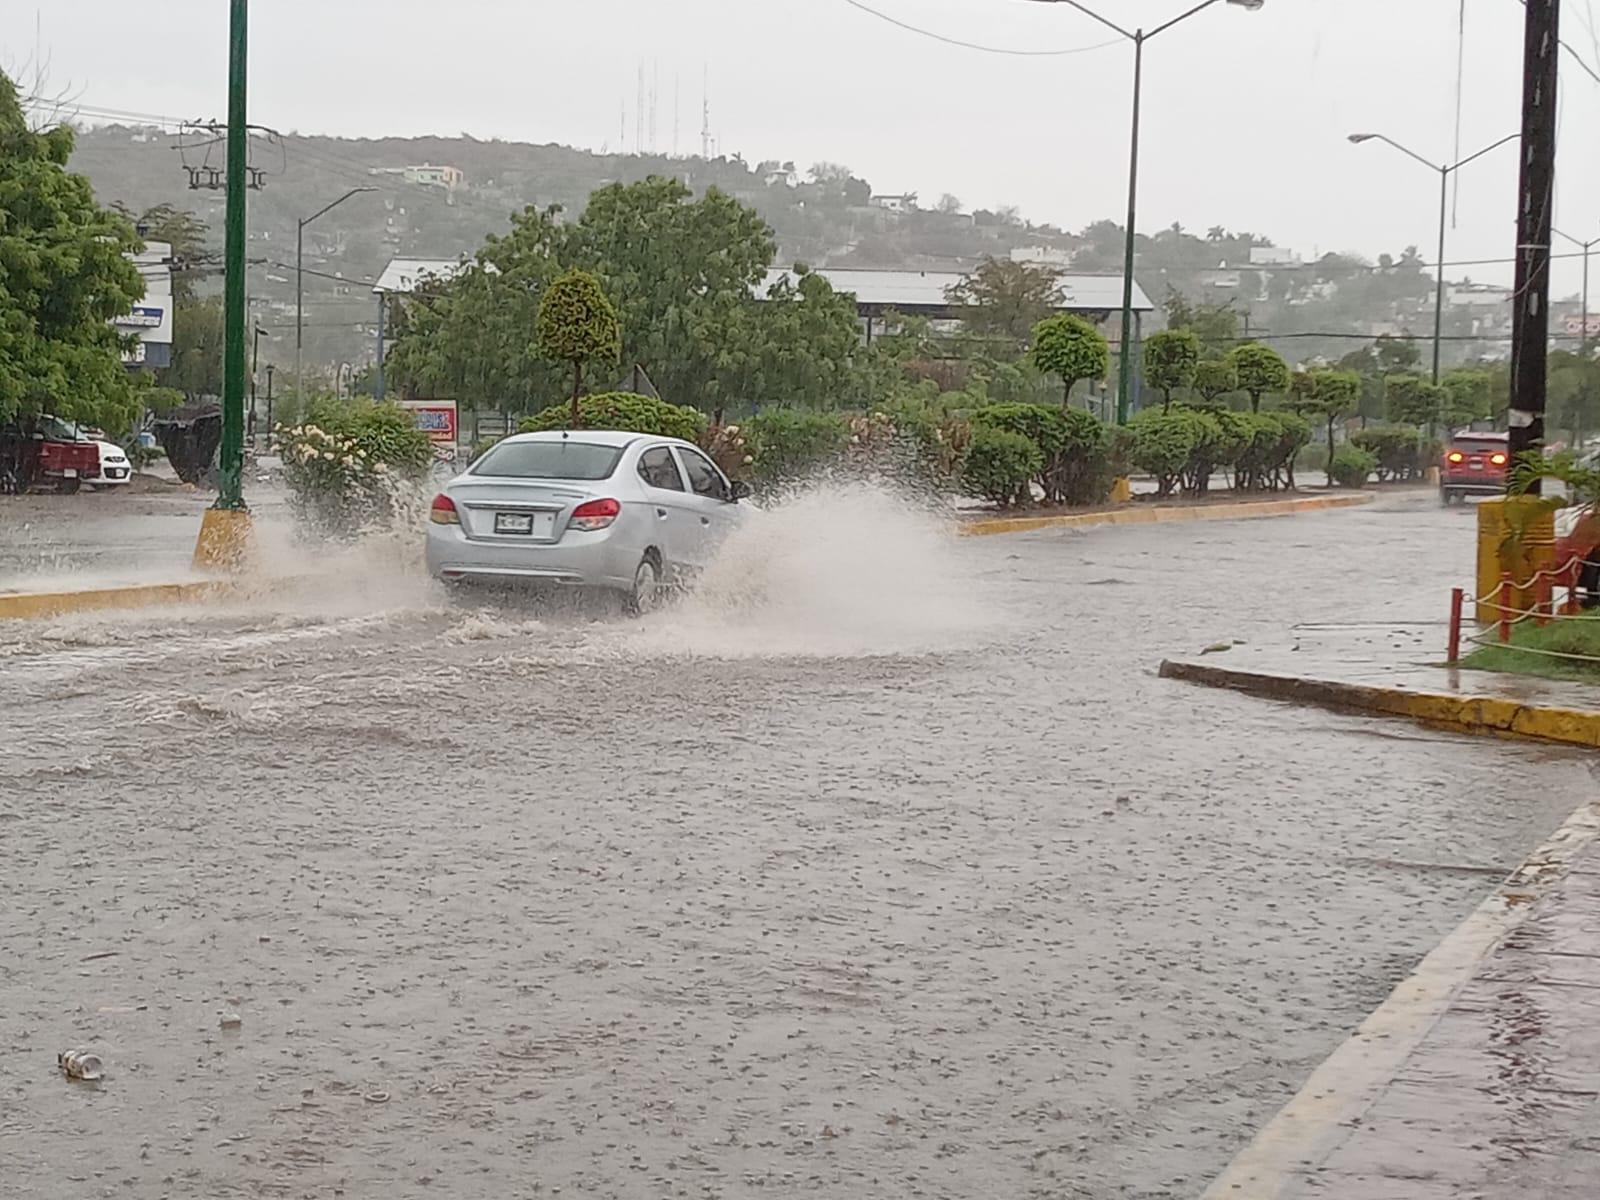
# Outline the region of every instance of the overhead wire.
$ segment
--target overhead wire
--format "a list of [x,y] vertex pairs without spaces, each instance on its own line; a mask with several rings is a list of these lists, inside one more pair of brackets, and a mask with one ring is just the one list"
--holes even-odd
[[951,46],[986,53],[1022,57],[1061,57],[1085,54],[1121,44],[1124,39],[1120,37],[1092,45],[1053,49],[1025,49],[991,46],[945,35],[910,23],[857,0],[843,0],[846,4],[891,25],[920,36]]

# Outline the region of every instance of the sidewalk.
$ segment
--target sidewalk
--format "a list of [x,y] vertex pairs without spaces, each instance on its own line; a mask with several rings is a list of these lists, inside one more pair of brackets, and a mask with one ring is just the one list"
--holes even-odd
[[1160,672],[1166,678],[1245,692],[1268,699],[1370,712],[1455,727],[1466,731],[1513,735],[1600,748],[1600,686],[1546,680],[1500,673],[1444,667],[1443,627],[1387,626],[1375,623],[1351,628],[1305,626],[1282,645],[1264,647],[1238,646],[1229,651],[1162,662]]
[[1205,1194],[1205,1200],[1485,1200],[1588,1200],[1600,1193],[1600,851],[1594,840],[1600,821],[1587,806],[1450,936],[1303,1088]]

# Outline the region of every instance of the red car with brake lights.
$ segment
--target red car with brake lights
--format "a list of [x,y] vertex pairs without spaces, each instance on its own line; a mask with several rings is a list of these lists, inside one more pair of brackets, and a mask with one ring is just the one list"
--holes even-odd
[[1457,434],[1445,448],[1440,466],[1441,499],[1446,504],[1461,500],[1468,494],[1490,495],[1504,493],[1509,457],[1509,438],[1506,432],[1468,433]]

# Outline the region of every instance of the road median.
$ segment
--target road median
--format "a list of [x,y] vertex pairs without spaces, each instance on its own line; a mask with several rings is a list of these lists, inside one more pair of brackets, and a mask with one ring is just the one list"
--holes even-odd
[[1154,524],[1206,520],[1239,520],[1292,515],[1300,513],[1358,506],[1370,503],[1377,497],[1370,493],[1348,493],[1339,495],[1293,497],[1272,500],[1199,504],[1147,505],[1135,504],[1098,511],[1044,514],[1010,517],[986,517],[963,520],[958,531],[964,536],[987,536],[1028,532],[1053,528],[1086,528],[1110,525]]
[[[1527,698],[1478,694],[1440,686],[1437,690],[1298,676],[1284,673],[1234,668],[1202,662],[1163,660],[1159,670],[1160,677],[1296,703],[1400,717],[1468,732],[1527,738],[1548,742],[1593,747],[1600,746],[1600,710],[1531,702]],[[1448,678],[1440,671],[1441,684]]]

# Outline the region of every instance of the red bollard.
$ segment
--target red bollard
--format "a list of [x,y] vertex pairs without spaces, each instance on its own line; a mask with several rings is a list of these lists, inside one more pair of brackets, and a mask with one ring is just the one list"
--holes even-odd
[[1512,622],[1511,610],[1514,594],[1510,572],[1502,572],[1498,594],[1498,610],[1499,614],[1498,639],[1501,643],[1509,642]]
[[1447,655],[1447,662],[1453,664],[1458,661],[1460,652],[1462,609],[1464,601],[1464,590],[1459,587],[1452,588]]

